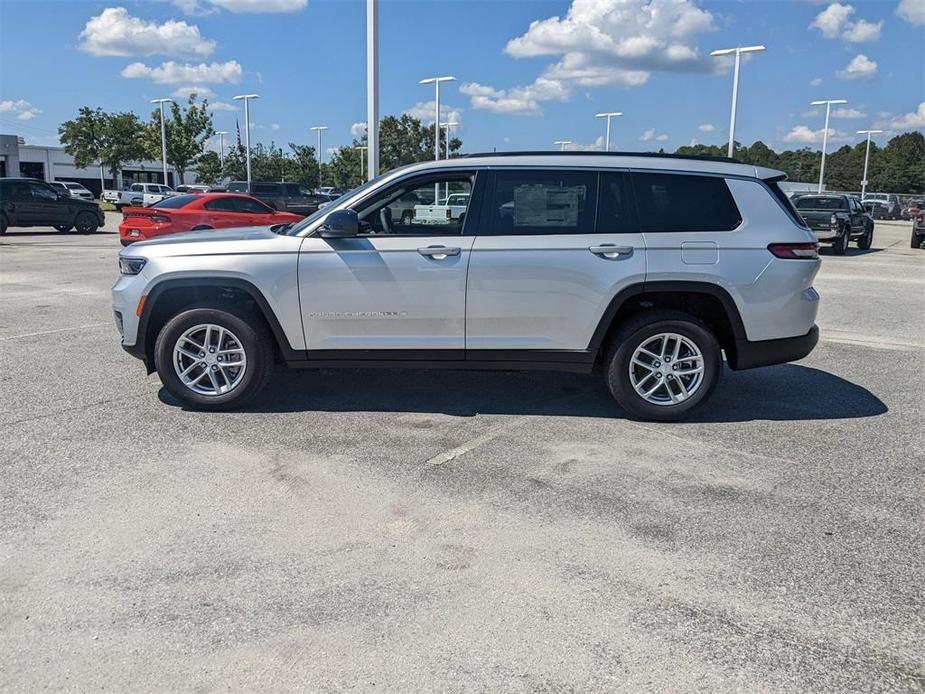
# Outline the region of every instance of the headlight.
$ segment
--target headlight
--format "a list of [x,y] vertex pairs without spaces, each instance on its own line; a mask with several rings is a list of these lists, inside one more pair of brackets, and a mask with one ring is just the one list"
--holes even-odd
[[141,272],[147,261],[143,258],[121,257],[119,259],[120,272],[124,275],[137,275]]
[[836,215],[832,214],[830,218],[830,225],[834,227],[837,226],[838,220]]

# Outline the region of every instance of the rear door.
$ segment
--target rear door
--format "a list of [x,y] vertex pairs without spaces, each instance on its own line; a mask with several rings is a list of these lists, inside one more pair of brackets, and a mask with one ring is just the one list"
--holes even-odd
[[466,312],[466,337],[467,359],[519,358],[542,358],[541,351],[585,351],[612,298],[625,287],[645,281],[646,259],[644,239],[638,228],[626,173],[620,170],[544,169],[497,169],[491,177],[470,262]]

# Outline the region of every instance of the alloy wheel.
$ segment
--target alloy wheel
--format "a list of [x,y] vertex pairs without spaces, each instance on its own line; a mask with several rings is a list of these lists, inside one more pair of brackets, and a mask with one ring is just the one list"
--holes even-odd
[[246,354],[240,339],[233,333],[222,326],[211,324],[200,324],[186,330],[176,341],[173,351],[173,361],[175,371],[180,380],[187,388],[200,395],[213,396],[223,395],[231,391],[241,383],[247,368]]
[[675,333],[661,333],[646,338],[635,350],[630,360],[629,367],[630,382],[637,395],[652,404],[662,406],[676,405],[690,399],[701,387],[704,380],[704,359],[700,348],[688,337]]

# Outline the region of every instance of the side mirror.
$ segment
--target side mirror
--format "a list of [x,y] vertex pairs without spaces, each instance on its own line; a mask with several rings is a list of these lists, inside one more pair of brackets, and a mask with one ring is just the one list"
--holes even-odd
[[354,210],[347,209],[331,212],[326,218],[319,230],[319,235],[323,238],[345,238],[354,237],[358,235],[359,224],[357,214]]

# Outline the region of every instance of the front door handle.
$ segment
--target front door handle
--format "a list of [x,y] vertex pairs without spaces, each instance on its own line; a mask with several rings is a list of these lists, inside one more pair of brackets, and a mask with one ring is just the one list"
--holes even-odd
[[420,255],[437,260],[443,260],[450,256],[458,256],[462,250],[458,247],[432,246],[418,248],[417,251]]
[[589,251],[594,254],[609,259],[614,259],[623,256],[629,256],[633,254],[634,249],[630,246],[619,246],[612,244],[603,244],[589,247]]

